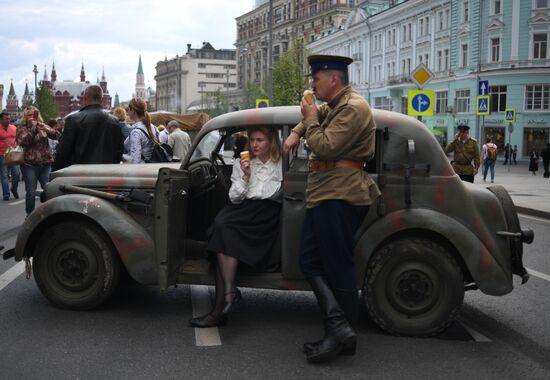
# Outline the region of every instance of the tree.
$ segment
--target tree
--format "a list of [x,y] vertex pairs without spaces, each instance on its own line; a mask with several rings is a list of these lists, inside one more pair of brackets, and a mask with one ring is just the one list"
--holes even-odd
[[206,96],[206,104],[208,108],[206,113],[208,114],[211,119],[219,115],[223,114],[227,112],[227,100],[225,96],[222,92],[222,88],[218,88],[214,93],[211,93]]
[[308,79],[304,74],[304,61],[308,51],[305,49],[302,41],[295,39],[291,49],[284,53],[273,67],[273,106],[294,105],[299,104],[301,98],[304,90],[310,85]]
[[58,110],[53,97],[51,93],[49,88],[41,84],[36,90],[36,95],[35,106],[39,109],[42,116],[45,122],[52,119],[55,119],[59,114]]
[[246,83],[246,86],[244,90],[243,99],[241,106],[242,109],[250,109],[256,107],[256,99],[260,99],[267,98],[266,92],[265,90],[265,86],[262,87],[255,82],[251,81]]

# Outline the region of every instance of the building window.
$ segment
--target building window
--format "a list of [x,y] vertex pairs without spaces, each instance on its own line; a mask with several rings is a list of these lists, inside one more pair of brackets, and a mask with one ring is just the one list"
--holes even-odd
[[448,92],[446,91],[436,91],[435,94],[435,113],[438,114],[442,114],[446,112],[448,103]]
[[490,104],[491,112],[504,112],[506,108],[506,100],[507,86],[490,86],[489,89],[490,100]]
[[533,39],[533,59],[546,59],[547,57],[547,40],[548,36],[547,33],[541,33],[539,34],[534,34]]
[[375,97],[374,100],[374,108],[379,109],[387,110],[391,111],[392,109],[392,105],[391,98],[385,97]]
[[464,113],[469,112],[470,102],[470,90],[468,89],[464,89],[460,90],[456,90],[455,101],[455,109],[457,113]]
[[446,71],[448,70],[450,66],[449,57],[449,49],[444,49],[444,70]]
[[466,23],[467,22],[469,21],[469,1],[463,1],[462,14],[462,22]]
[[527,111],[546,110],[544,111],[550,110],[550,85],[545,84],[543,85],[527,85],[525,92],[525,110]]
[[535,3],[535,8],[538,9],[545,8],[549,8],[549,0],[536,0]]
[[437,69],[438,71],[442,71],[443,69],[443,64],[442,59],[443,61],[443,55],[441,50],[440,50],[438,51],[437,52]]
[[466,67],[468,64],[468,44],[462,44],[461,47],[461,67]]
[[500,38],[492,38],[491,41],[491,62],[499,62],[500,60]]
[[206,68],[206,64],[202,63],[198,63],[198,68]]
[[497,15],[501,13],[501,0],[493,0],[492,3],[492,13],[493,15]]

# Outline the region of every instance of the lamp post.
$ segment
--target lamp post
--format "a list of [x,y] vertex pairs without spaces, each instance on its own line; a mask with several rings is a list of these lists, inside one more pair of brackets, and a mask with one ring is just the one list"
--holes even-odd
[[229,79],[230,75],[229,68],[227,68],[226,73],[226,94],[227,110],[225,110],[229,113],[230,112],[229,95]]
[[37,76],[38,72],[36,64],[35,63],[33,71],[35,80],[34,92],[35,94],[35,102],[37,98]]
[[201,81],[199,85],[201,89],[201,112],[204,112],[204,91],[205,83]]
[[273,73],[272,60],[273,38],[273,0],[269,0],[269,13],[268,22],[269,30],[268,53],[268,91],[269,105],[273,107]]

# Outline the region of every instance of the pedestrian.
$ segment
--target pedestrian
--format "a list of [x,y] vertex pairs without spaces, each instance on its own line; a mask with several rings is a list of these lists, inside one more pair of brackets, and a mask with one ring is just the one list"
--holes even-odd
[[454,152],[454,157],[451,163],[454,170],[462,180],[473,183],[474,181],[474,177],[477,173],[480,165],[480,150],[477,141],[469,136],[469,132],[470,126],[462,124],[457,126],[459,132],[455,135],[455,139],[445,148],[445,153]]
[[537,152],[534,150],[532,150],[529,157],[530,157],[529,166],[529,171],[531,171],[533,175],[536,175],[536,173],[538,170],[538,162],[539,158]]
[[114,116],[115,116],[119,122],[120,129],[122,134],[123,141],[127,138],[131,129],[130,125],[126,122],[127,118],[128,118],[126,112],[123,107],[117,107],[112,110],[113,117]]
[[168,145],[172,148],[173,152],[173,161],[181,161],[185,156],[189,150],[191,146],[191,141],[189,135],[184,131],[180,128],[179,123],[175,120],[171,120],[166,127],[169,133],[168,141]]
[[124,142],[124,148],[125,152],[123,156],[124,162],[131,163],[143,163],[148,162],[151,158],[154,147],[154,143],[159,143],[158,138],[158,132],[155,126],[151,122],[150,116],[146,110],[147,108],[146,103],[143,99],[133,98],[130,102],[126,110],[129,117],[133,122],[131,132]]
[[510,144],[506,144],[504,148],[504,157],[505,159],[503,164],[505,165],[507,164],[510,157]]
[[306,139],[311,151],[306,193],[306,211],[302,230],[299,263],[301,270],[312,288],[324,319],[325,336],[321,341],[304,344],[303,348],[309,362],[324,362],[334,359],[341,353],[354,355],[357,337],[355,331],[358,315],[358,298],[356,274],[354,264],[354,236],[367,214],[370,206],[380,194],[378,187],[364,169],[364,163],[374,156],[376,127],[371,109],[363,97],[349,85],[348,66],[353,60],[347,57],[320,55],[312,55],[307,58],[311,69],[313,91],[317,99],[327,103],[319,106],[302,97],[301,106],[303,121],[293,128],[284,145],[286,154],[296,151],[302,136]]
[[19,174],[19,165],[8,165],[4,163],[4,158],[7,148],[16,146],[16,135],[17,129],[14,124],[10,124],[10,114],[5,110],[0,113],[0,172],[3,196],[3,201],[8,201],[10,198],[10,189],[8,175],[11,175],[11,192],[15,199],[19,198],[18,192]]
[[488,170],[490,169],[491,179],[491,183],[495,182],[494,181],[494,174],[495,164],[497,156],[497,146],[492,142],[492,138],[487,138],[485,143],[482,147],[483,171],[483,180],[485,183],[486,179]]
[[215,305],[208,314],[194,318],[189,321],[192,326],[201,328],[225,325],[230,311],[241,298],[241,293],[235,285],[235,278],[239,262],[243,262],[250,266],[260,269],[264,268],[273,250],[273,246],[277,238],[281,207],[282,170],[279,138],[276,130],[262,126],[248,128],[250,142],[247,147],[248,154],[241,157],[238,164],[233,165],[229,195],[230,203],[219,212],[210,230],[206,250],[216,257],[216,273],[215,284],[216,288]]
[[162,124],[158,126],[159,136],[159,142],[162,143],[168,143],[168,140],[170,133],[167,128],[163,125]]
[[550,143],[547,143],[545,148],[543,148],[541,152],[541,156],[543,161],[544,173],[544,178],[549,178],[550,176],[549,168],[550,160]]
[[512,156],[514,165],[517,165],[517,154],[518,150],[517,145],[514,145],[512,152]]
[[43,190],[49,180],[49,176],[53,159],[51,150],[48,142],[48,138],[57,140],[60,136],[60,132],[44,123],[41,115],[38,109],[33,106],[28,106],[23,113],[23,119],[20,126],[17,130],[16,142],[24,148],[24,163],[21,168],[25,184],[25,209],[27,216],[35,209],[35,194],[38,182],[39,182]]
[[58,170],[74,164],[103,164],[120,163],[123,150],[123,142],[121,130],[117,119],[103,110],[102,105],[103,91],[99,85],[90,85],[84,91],[81,101],[84,106],[78,112],[71,115],[66,118],[62,137],[57,147],[53,170]]

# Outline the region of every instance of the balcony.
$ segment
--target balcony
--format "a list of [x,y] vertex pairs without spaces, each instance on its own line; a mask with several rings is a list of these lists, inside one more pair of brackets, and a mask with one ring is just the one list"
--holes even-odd
[[399,74],[401,75],[389,76],[386,84],[391,85],[396,85],[408,83],[412,83],[412,81],[410,78],[410,74]]
[[361,52],[359,53],[354,53],[353,52],[352,57],[355,62],[359,62],[363,60],[363,53]]

